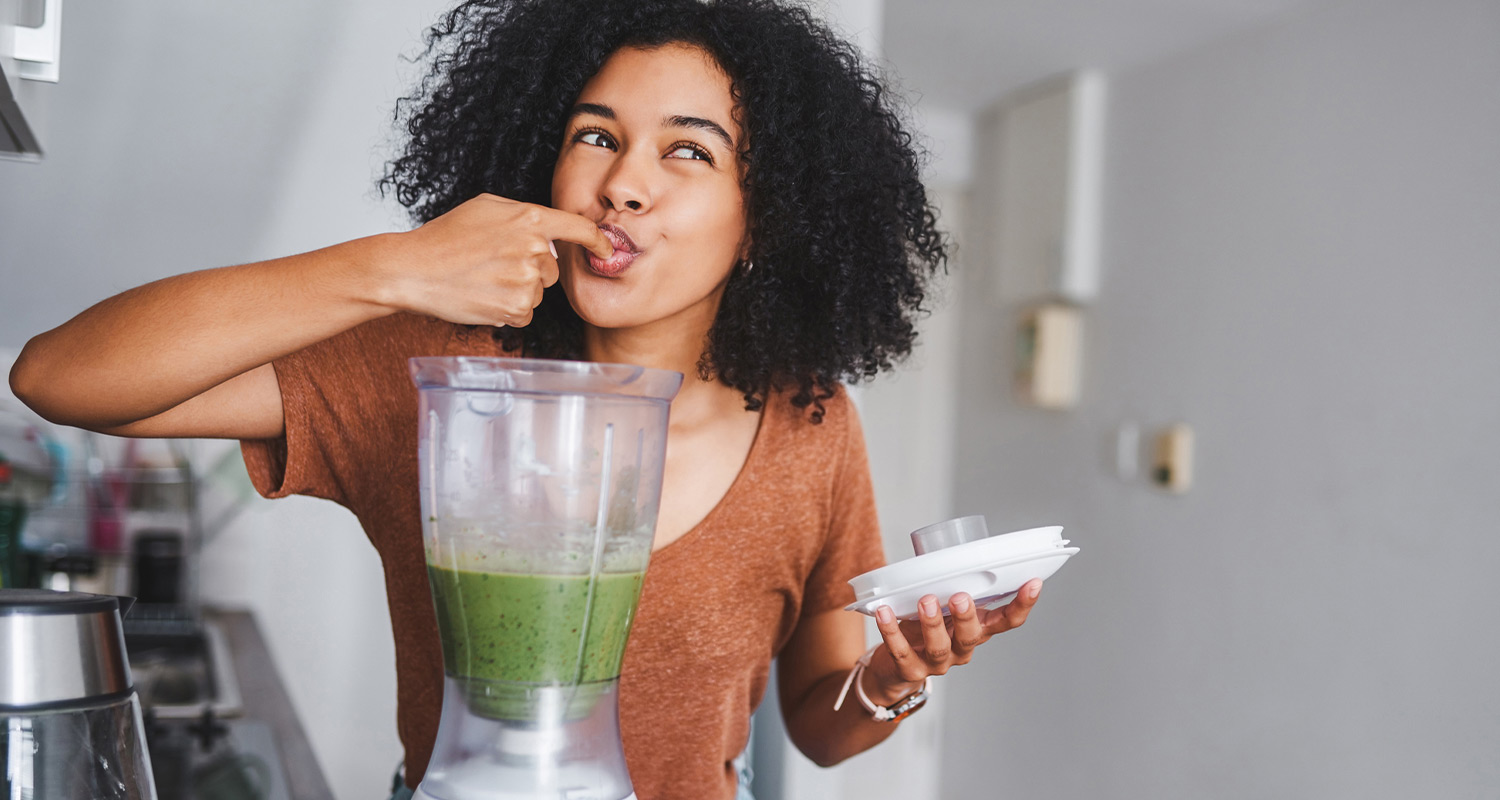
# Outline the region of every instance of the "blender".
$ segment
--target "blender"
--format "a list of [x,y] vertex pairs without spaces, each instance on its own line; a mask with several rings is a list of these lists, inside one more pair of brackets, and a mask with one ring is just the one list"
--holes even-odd
[[650,556],[663,477],[669,405],[683,381],[681,373],[624,365],[505,358],[447,357],[410,359],[410,371],[419,391],[419,465],[424,544],[445,666],[443,706],[432,758],[415,796],[418,800],[631,800],[635,797],[620,743],[617,694],[621,662]]
[[0,730],[0,797],[16,800],[153,800],[157,797],[145,740],[142,713],[127,661],[120,612],[129,609],[130,598],[36,589],[0,589]]

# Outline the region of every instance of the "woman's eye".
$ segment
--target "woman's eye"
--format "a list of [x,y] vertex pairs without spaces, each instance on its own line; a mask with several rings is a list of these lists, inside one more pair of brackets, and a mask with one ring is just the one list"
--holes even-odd
[[702,148],[696,145],[686,144],[680,144],[675,146],[668,152],[667,157],[671,158],[694,159],[701,160],[712,164],[714,159]]
[[595,130],[583,130],[575,136],[575,141],[588,145],[608,148],[613,149],[614,144],[607,134],[601,131]]

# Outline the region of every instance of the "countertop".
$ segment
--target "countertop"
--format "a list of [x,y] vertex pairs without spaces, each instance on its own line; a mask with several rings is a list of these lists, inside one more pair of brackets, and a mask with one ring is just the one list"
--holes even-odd
[[279,748],[283,767],[292,800],[333,800],[333,795],[314,756],[309,742],[273,663],[259,628],[250,612],[207,609],[203,616],[221,626],[231,651],[246,717],[267,723],[271,728]]

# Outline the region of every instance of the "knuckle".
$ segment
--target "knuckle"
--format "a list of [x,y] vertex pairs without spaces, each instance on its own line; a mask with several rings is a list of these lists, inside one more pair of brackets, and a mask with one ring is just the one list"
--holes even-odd
[[539,279],[540,273],[532,257],[518,262],[512,269],[508,270],[505,276],[505,283],[514,289],[518,290],[529,286]]
[[927,650],[926,654],[929,661],[936,662],[942,662],[947,660],[951,654],[951,649],[944,647],[935,647]]

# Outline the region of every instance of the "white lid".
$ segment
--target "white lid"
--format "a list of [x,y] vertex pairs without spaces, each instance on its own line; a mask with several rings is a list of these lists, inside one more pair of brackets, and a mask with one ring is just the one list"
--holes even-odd
[[967,568],[1006,561],[1014,558],[1063,547],[1067,544],[1061,537],[1062,526],[1049,526],[993,536],[948,547],[887,565],[849,580],[858,600],[880,593]]
[[[1047,526],[954,544],[873,570],[849,580],[857,600],[847,608],[871,615],[882,605],[889,605],[899,618],[915,618],[917,601],[927,594],[935,594],[944,605],[955,592],[969,593],[980,607],[1012,594],[1032,578],[1047,578],[1080,549],[1067,547],[1068,541],[1061,538],[1062,526]],[[936,539],[951,538],[953,528],[973,532],[972,518],[963,518]],[[949,523],[922,529],[912,535],[915,547],[918,537]],[[924,536],[929,545],[934,539]]]

